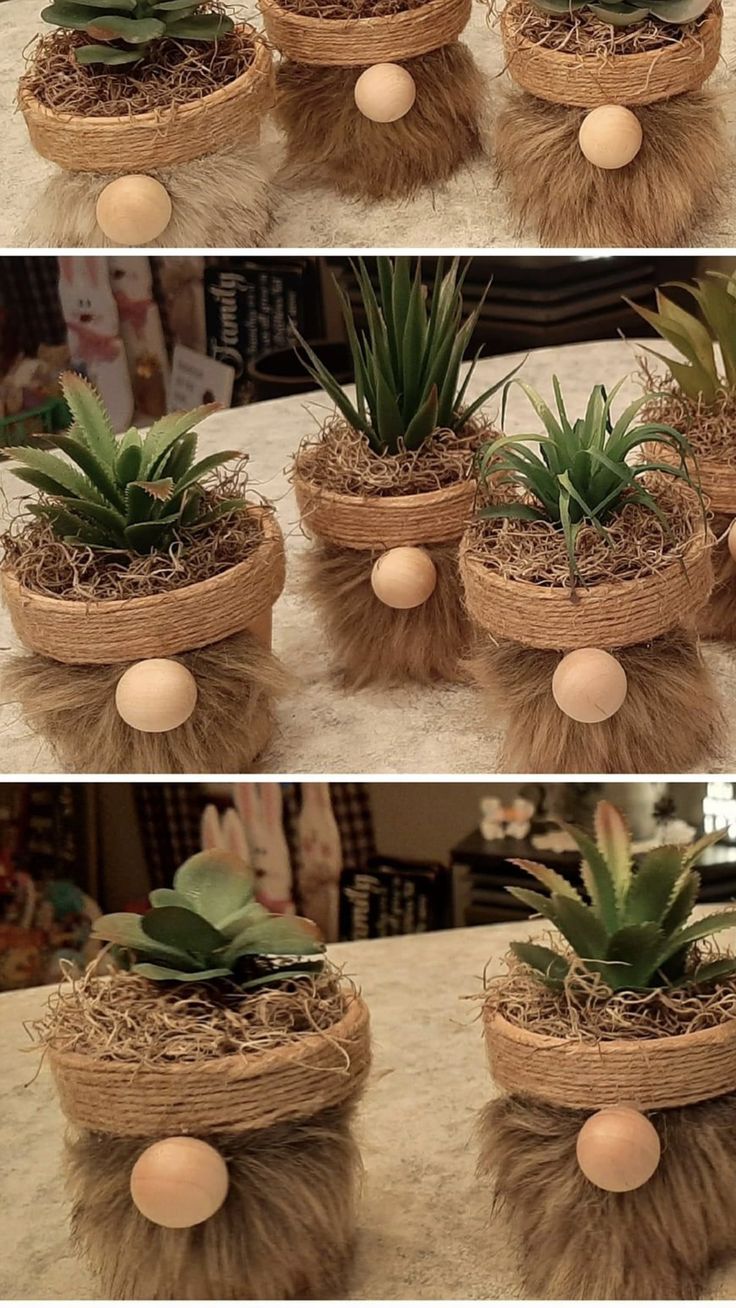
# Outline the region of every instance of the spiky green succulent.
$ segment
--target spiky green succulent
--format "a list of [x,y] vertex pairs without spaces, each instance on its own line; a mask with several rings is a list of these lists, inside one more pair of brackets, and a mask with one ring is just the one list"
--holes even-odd
[[[700,877],[691,864],[703,850],[726,834],[722,831],[708,834],[687,848],[664,845],[642,856],[637,868],[633,867],[630,836],[621,812],[605,800],[597,804],[594,838],[563,822],[558,823],[574,838],[582,859],[583,894],[563,876],[541,864],[526,860],[508,860],[539,881],[549,894],[508,886],[509,894],[551,922],[568,943],[577,960],[613,990],[670,988],[691,982],[705,983],[736,973],[736,957],[723,956],[689,970],[688,957],[692,945],[736,924],[736,908],[688,921],[699,894]],[[511,946],[515,955],[534,970],[549,988],[563,989],[571,966],[571,959],[549,947],[530,942],[516,942]]]
[[[646,473],[657,472],[695,487],[685,460],[691,449],[685,437],[667,424],[652,422],[631,426],[637,413],[652,397],[647,395],[630,404],[614,424],[610,407],[625,379],[618,383],[608,395],[602,384],[593,388],[583,417],[569,421],[558,377],[552,377],[558,414],[554,414],[538,393],[521,379],[513,379],[504,389],[501,422],[504,426],[509,389],[514,383],[524,391],[545,430],[516,436],[503,435],[483,445],[477,455],[478,477],[484,496],[491,500],[477,511],[482,519],[546,520],[560,526],[565,538],[571,577],[575,575],[576,538],[584,524],[590,523],[604,540],[610,540],[605,524],[626,503],[638,503],[648,508],[669,532],[669,522],[654,493],[641,482]],[[649,458],[630,464],[631,454],[654,441],[670,450],[677,462],[671,463]],[[496,500],[503,485],[524,494],[524,498]]]
[[196,461],[197,437],[194,428],[219,405],[207,404],[186,413],[172,413],[155,422],[144,437],[135,427],[116,437],[109,417],[95,389],[86,379],[73,373],[64,373],[59,380],[73,420],[67,432],[55,435],[54,442],[67,457],[28,445],[7,448],[4,454],[18,461],[14,474],[43,494],[40,502],[28,504],[29,513],[49,521],[56,535],[70,543],[142,553],[165,550],[181,528],[195,529],[246,507],[246,501],[237,497],[208,500],[205,477],[221,464],[240,456],[238,451],[217,452]]
[[148,897],[152,908],[144,914],[116,913],[100,917],[93,925],[93,937],[115,945],[118,958],[133,972],[150,980],[195,982],[229,978],[245,990],[322,970],[324,947],[315,925],[306,919],[271,914],[255,899],[253,875],[244,861],[225,851],[209,850],[191,857],[176,872],[172,889],[154,889]]
[[342,287],[336,283],[353,363],[356,388],[355,404],[298,331],[294,333],[306,357],[305,364],[311,376],[327,393],[351,426],[366,436],[373,450],[381,454],[397,452],[401,445],[408,450],[417,450],[438,429],[461,432],[473,416],[500,388],[508,378],[503,378],[470,403],[465,399],[480,354],[479,350],[461,381],[462,364],[485,300],[464,320],[462,288],[467,269],[459,275],[459,261],[454,258],[447,273],[439,259],[432,295],[428,297],[422,282],[421,262],[417,260],[413,278],[408,256],[377,257],[378,293],[374,289],[363,259],[353,265],[368,326],[359,336],[350,302]]
[[[701,317],[684,309],[657,290],[657,312],[629,302],[645,321],[655,328],[659,335],[683,355],[683,360],[673,359],[647,347],[649,351],[666,364],[674,380],[686,396],[695,401],[701,398],[705,404],[714,404],[720,392],[736,388],[736,279],[712,270],[693,284],[675,282],[670,284],[688,293],[695,301],[701,312]],[[720,348],[725,377],[721,379],[715,352],[715,342]]]
[[711,5],[712,0],[646,0],[642,3],[637,0],[532,0],[534,7],[547,14],[560,15],[586,9],[595,17],[614,26],[623,27],[634,25],[652,19],[676,25],[683,25],[695,21],[703,15]]
[[166,37],[179,40],[211,42],[231,32],[234,26],[232,18],[222,13],[205,9],[201,0],[56,0],[41,11],[41,17],[45,22],[59,27],[84,32],[92,41],[75,49],[75,59],[82,65],[100,64],[110,66],[133,65],[150,52],[157,42]]

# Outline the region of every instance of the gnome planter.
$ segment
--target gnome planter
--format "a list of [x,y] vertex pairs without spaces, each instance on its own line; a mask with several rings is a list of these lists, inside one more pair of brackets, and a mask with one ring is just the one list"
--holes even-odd
[[708,214],[722,193],[728,154],[718,99],[703,86],[717,65],[720,51],[722,16],[720,0],[667,0],[637,5],[606,0],[507,0],[500,18],[507,70],[516,86],[496,122],[496,162],[519,218],[537,231],[542,244],[553,246],[651,246],[691,244],[694,225]]
[[493,1079],[501,1094],[486,1106],[479,1125],[481,1177],[490,1177],[520,1263],[525,1297],[544,1299],[627,1300],[707,1298],[707,1274],[736,1248],[736,1225],[728,1197],[736,1181],[734,1122],[736,1115],[736,959],[700,942],[736,922],[734,910],[687,922],[700,885],[691,861],[712,835],[690,850],[671,847],[650,852],[632,875],[627,833],[618,813],[604,802],[597,811],[597,843],[578,832],[586,894],[546,868],[521,860],[516,866],[544,885],[549,895],[513,888],[510,892],[552,921],[570,948],[564,953],[534,941],[514,943],[506,974],[488,983],[483,1011],[485,1038]]
[[152,891],[153,909],[143,916],[116,913],[97,922],[97,934],[133,960],[132,971],[101,975],[92,969],[52,999],[38,1029],[71,1130],[65,1146],[73,1244],[95,1273],[102,1297],[120,1299],[260,1299],[329,1298],[346,1294],[361,1160],[350,1124],[370,1066],[369,1012],[361,998],[321,956],[324,950],[307,920],[269,915],[253,898],[252,879],[245,864],[220,850],[191,858],[175,875],[175,889]]
[[82,772],[186,772],[239,771],[251,764],[271,736],[274,700],[285,688],[286,674],[271,652],[271,609],[284,586],[284,545],[272,509],[243,500],[243,470],[217,482],[206,479],[214,468],[234,458],[234,452],[210,455],[195,464],[196,437],[192,428],[216,406],[161,418],[143,439],[135,429],[116,438],[91,386],[69,373],[61,381],[77,427],[57,441],[70,460],[25,447],[13,452],[21,464],[16,473],[43,492],[30,522],[21,518],[6,535],[1,588],[17,635],[28,652],[8,657],[4,675],[4,694],[18,702],[29,724],[51,744],[65,768]]
[[261,121],[273,102],[272,56],[260,36],[246,24],[237,25],[215,6],[195,14],[196,4],[165,0],[158,4],[111,0],[109,15],[100,0],[83,0],[72,8],[57,0],[42,15],[59,28],[36,44],[20,83],[18,99],[34,149],[58,167],[22,232],[28,244],[64,247],[136,246],[165,247],[261,246],[265,243],[272,216],[269,188],[258,153]]
[[[678,433],[655,422],[632,428],[633,405],[614,423],[603,387],[594,388],[585,418],[569,424],[556,378],[558,414],[554,416],[532,389],[524,387],[544,424],[538,457],[526,447],[527,438],[502,437],[485,448],[480,459],[479,511],[460,544],[460,567],[468,611],[480,634],[472,666],[478,683],[487,691],[494,722],[500,715],[508,722],[502,755],[503,769],[513,772],[641,772],[690,770],[707,758],[719,742],[722,722],[718,699],[701,656],[694,628],[698,609],[712,588],[711,537],[703,509],[685,466],[686,443]],[[672,459],[629,465],[627,455],[658,436]]]
[[267,35],[283,57],[277,73],[276,117],[286,136],[288,169],[310,183],[320,182],[350,196],[373,200],[410,196],[423,187],[441,185],[459,168],[482,153],[481,123],[485,98],[484,82],[469,50],[457,40],[469,20],[472,0],[435,0],[397,8],[377,0],[356,7],[349,3],[260,0]]

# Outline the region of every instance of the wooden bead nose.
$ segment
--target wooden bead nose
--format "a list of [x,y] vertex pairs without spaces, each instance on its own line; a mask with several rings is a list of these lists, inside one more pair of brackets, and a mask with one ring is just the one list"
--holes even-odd
[[96,207],[96,216],[99,227],[110,240],[121,246],[136,246],[143,245],[159,237],[166,229],[171,219],[172,205],[170,197],[164,186],[154,178],[141,174],[131,174],[116,178],[103,188],[98,197]]
[[131,1171],[130,1190],[133,1202],[143,1216],[156,1225],[173,1229],[189,1228],[206,1221],[216,1213],[225,1201],[229,1186],[227,1165],[219,1152],[204,1141],[188,1137],[172,1137],[154,1143],[139,1156]]
[[588,724],[602,722],[614,715],[623,705],[627,692],[627,680],[625,670],[615,657],[606,651],[594,648],[584,648],[570,652],[561,659],[554,672],[552,682],[552,694],[560,710],[573,720]]
[[426,602],[434,591],[437,583],[437,572],[434,562],[426,550],[416,547],[397,547],[386,552],[377,559],[372,569],[371,584],[376,597],[389,608],[408,609],[417,607]]
[[640,151],[643,141],[643,134],[640,121],[632,111],[621,105],[604,105],[591,110],[582,121],[579,131],[579,145],[583,154],[594,166],[606,170],[617,170],[628,166]]
[[116,708],[120,716],[128,725],[141,732],[158,733],[170,731],[182,725],[193,713],[197,700],[197,685],[191,673],[183,664],[171,659],[149,659],[131,665],[123,674],[117,684],[115,695]]
[[640,1112],[630,1107],[618,1106],[603,1109],[589,1117],[578,1134],[576,1148],[577,1160],[581,1170],[588,1180],[599,1189],[614,1192],[628,1192],[639,1188],[649,1181],[658,1167],[661,1151],[659,1136],[651,1121]]
[[402,66],[394,63],[378,63],[364,70],[355,83],[354,94],[356,106],[363,116],[375,122],[384,123],[394,122],[405,116],[413,106],[416,96],[416,84],[410,72]]

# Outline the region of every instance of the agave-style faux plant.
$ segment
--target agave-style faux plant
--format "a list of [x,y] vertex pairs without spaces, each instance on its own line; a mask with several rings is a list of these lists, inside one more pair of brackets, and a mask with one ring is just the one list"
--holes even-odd
[[[728,955],[688,968],[689,950],[694,943],[736,924],[736,907],[689,921],[699,893],[700,877],[692,865],[699,854],[725,834],[722,830],[706,835],[689,847],[664,846],[645,853],[634,868],[629,832],[622,814],[606,800],[597,804],[594,838],[560,820],[559,825],[573,837],[582,858],[581,873],[584,893],[558,873],[537,862],[515,859],[508,860],[540,882],[547,894],[509,886],[508,893],[551,922],[589,973],[597,974],[611,990],[638,990],[709,982],[736,972],[736,957]],[[514,942],[511,949],[550,989],[563,989],[572,963],[571,958],[549,947],[531,942]]]
[[531,0],[535,7],[541,11],[553,15],[562,15],[586,9],[594,17],[618,27],[630,26],[652,19],[680,26],[695,21],[703,15],[711,5],[711,0],[637,0]]
[[[684,309],[657,290],[657,312],[632,303],[632,307],[656,330],[661,337],[678,350],[685,359],[673,359],[647,347],[648,351],[666,364],[674,380],[684,394],[693,401],[700,399],[707,405],[714,405],[720,393],[736,389],[736,279],[711,270],[692,284],[675,282],[670,284],[686,292],[694,299],[702,314],[702,318]],[[714,342],[720,347],[725,378],[721,378],[716,358]]]
[[470,403],[465,399],[481,350],[477,352],[461,381],[461,369],[486,295],[468,317],[464,318],[462,290],[467,268],[460,274],[458,258],[453,260],[447,272],[439,258],[432,295],[426,293],[419,259],[412,277],[409,257],[377,257],[378,288],[376,292],[363,259],[352,265],[357,280],[368,326],[359,335],[349,297],[336,281],[354,369],[356,396],[354,403],[297,330],[293,331],[306,357],[305,365],[316,383],[326,391],[350,426],[366,436],[372,449],[380,454],[395,454],[399,449],[416,450],[437,430],[461,432],[479,408],[493,396],[508,378],[503,378]]
[[82,65],[102,64],[109,67],[135,64],[152,51],[156,43],[163,38],[210,43],[232,31],[235,23],[228,15],[208,9],[200,0],[55,0],[42,11],[41,18],[49,24],[82,32],[90,37],[90,43],[75,48],[75,59]]
[[[672,427],[656,421],[632,426],[637,413],[652,397],[648,395],[630,403],[614,423],[610,408],[624,381],[619,382],[608,395],[603,385],[594,386],[583,417],[569,421],[558,377],[552,377],[557,410],[555,415],[539,394],[521,379],[512,379],[504,388],[501,422],[503,428],[510,385],[521,386],[545,430],[516,436],[503,435],[484,444],[477,454],[478,480],[490,498],[505,484],[523,493],[525,498],[489,502],[478,510],[482,519],[547,520],[561,527],[566,544],[571,577],[575,577],[575,543],[581,527],[589,522],[603,539],[610,540],[605,523],[627,503],[638,503],[648,508],[669,532],[669,521],[654,495],[641,481],[647,473],[658,472],[686,483],[700,493],[685,463],[691,452],[687,439]],[[646,458],[630,464],[629,457],[653,441],[669,449],[678,462],[672,463]],[[530,441],[540,448],[529,448]]]
[[93,938],[114,944],[116,960],[148,980],[196,982],[227,978],[244,990],[322,970],[324,946],[315,923],[303,918],[270,914],[255,898],[252,872],[244,861],[226,851],[208,850],[191,857],[176,871],[172,889],[162,888],[149,892],[150,910],[142,915],[122,912],[99,917],[93,925]]
[[219,406],[211,403],[185,413],[172,413],[156,421],[144,436],[134,427],[117,437],[97,391],[85,378],[73,373],[64,373],[59,380],[73,420],[67,432],[54,435],[54,442],[67,458],[43,449],[24,446],[6,448],[5,455],[18,461],[14,474],[43,494],[39,502],[27,504],[29,513],[49,521],[56,536],[69,542],[104,549],[123,549],[137,554],[167,549],[178,530],[199,528],[247,506],[240,497],[221,498],[215,503],[208,501],[205,479],[215,468],[239,456],[237,451],[216,452],[196,461],[197,437],[194,427]]

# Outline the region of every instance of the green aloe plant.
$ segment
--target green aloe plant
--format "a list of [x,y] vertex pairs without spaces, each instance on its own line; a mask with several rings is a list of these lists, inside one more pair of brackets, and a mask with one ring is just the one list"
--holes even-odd
[[[149,894],[150,910],[144,914],[116,913],[100,917],[93,925],[93,937],[114,945],[120,961],[128,960],[131,971],[150,980],[194,982],[229,978],[244,990],[322,970],[324,947],[314,924],[303,918],[270,914],[255,898],[253,877],[245,861],[221,850],[207,850],[190,858],[176,872],[172,889],[155,889]],[[288,958],[288,965],[279,964],[279,958]]]
[[[707,982],[736,973],[736,957],[723,956],[689,971],[688,956],[691,945],[736,924],[736,908],[689,920],[700,889],[700,875],[691,867],[698,854],[726,834],[723,830],[706,835],[688,848],[665,846],[646,853],[634,869],[630,838],[623,815],[607,801],[599,802],[595,815],[595,839],[562,821],[558,824],[574,838],[582,859],[583,895],[565,877],[541,864],[527,860],[508,860],[539,881],[548,894],[508,886],[509,894],[551,922],[569,944],[576,958],[613,990],[640,990]],[[511,949],[519,959],[533,969],[549,988],[561,990],[570,970],[571,960],[553,949],[531,942],[514,942]]]
[[[657,312],[627,301],[655,331],[685,358],[673,359],[647,347],[648,351],[666,364],[674,380],[686,396],[695,401],[701,399],[707,405],[714,404],[720,392],[736,389],[736,279],[711,271],[691,284],[675,282],[670,284],[683,290],[694,299],[701,312],[702,318],[682,308],[657,290]],[[726,379],[721,380],[715,354],[714,341],[719,344]]]
[[196,460],[197,438],[194,427],[220,406],[211,403],[188,412],[168,414],[153,424],[144,437],[134,426],[118,438],[95,388],[80,375],[65,372],[59,381],[73,420],[67,432],[55,434],[54,442],[66,457],[27,445],[6,448],[4,454],[17,460],[14,474],[43,494],[42,500],[27,507],[34,516],[48,520],[57,536],[69,542],[104,549],[124,549],[138,554],[165,550],[182,528],[195,529],[246,507],[242,497],[222,498],[215,505],[208,501],[205,477],[217,467],[239,456],[239,451],[223,451]]
[[225,14],[204,8],[201,0],[54,0],[41,13],[42,20],[52,25],[82,32],[91,38],[91,43],[75,48],[75,59],[82,65],[124,66],[134,64],[151,52],[157,42],[164,38],[211,43],[234,29],[233,20]]
[[535,7],[546,14],[561,15],[586,9],[595,17],[609,23],[613,26],[624,27],[638,24],[652,18],[675,25],[687,24],[700,18],[710,7],[712,0],[531,0]]
[[368,328],[359,335],[349,299],[339,283],[335,281],[352,357],[356,388],[355,404],[295,328],[295,335],[306,357],[305,365],[316,383],[325,390],[350,425],[366,436],[372,449],[381,454],[394,454],[402,447],[416,451],[438,429],[460,432],[474,415],[502,386],[518,367],[470,403],[465,399],[480,353],[479,349],[461,381],[461,368],[485,299],[464,320],[462,288],[467,269],[459,275],[459,261],[454,258],[447,272],[439,259],[432,296],[428,297],[422,283],[421,262],[417,261],[413,277],[409,257],[377,257],[378,291],[374,289],[363,259],[352,265],[358,284]]

